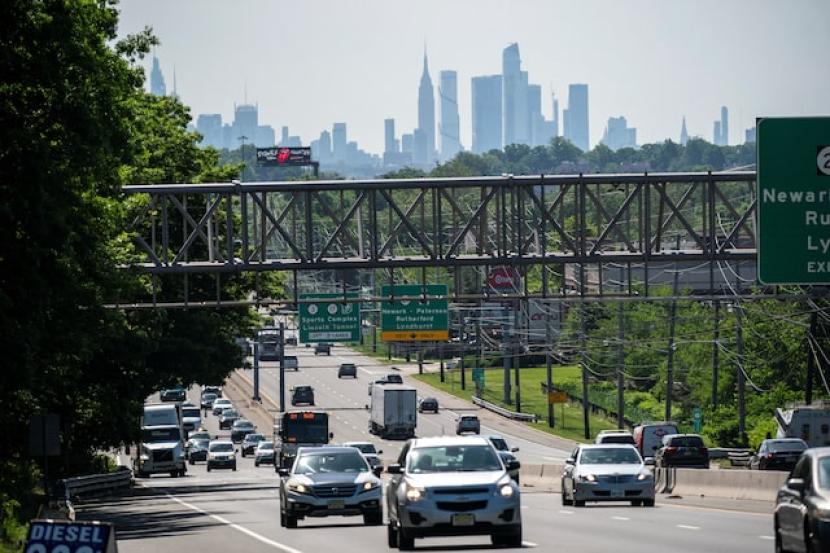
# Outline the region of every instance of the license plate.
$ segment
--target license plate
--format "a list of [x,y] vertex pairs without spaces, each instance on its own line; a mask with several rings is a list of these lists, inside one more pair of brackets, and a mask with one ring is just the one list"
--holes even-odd
[[687,450],[683,452],[683,456],[684,456],[688,457],[693,455],[694,452],[690,450]]
[[611,497],[624,497],[624,490],[611,490]]
[[786,457],[785,456],[784,461],[790,463],[795,461],[795,457]]
[[470,526],[474,525],[475,521],[473,514],[456,514],[452,516],[452,526]]
[[335,500],[333,501],[329,501],[327,504],[327,508],[330,509],[344,509],[345,507],[345,501],[341,500]]

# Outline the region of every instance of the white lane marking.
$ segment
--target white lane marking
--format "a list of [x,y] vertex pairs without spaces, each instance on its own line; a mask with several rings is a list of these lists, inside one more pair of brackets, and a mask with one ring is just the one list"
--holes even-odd
[[566,515],[573,515],[574,513],[573,511],[563,510],[559,510],[558,513]]
[[547,456],[543,456],[542,459],[548,461],[556,461],[561,459],[559,459]]
[[700,530],[700,527],[679,524],[675,526],[682,529],[693,530]]
[[759,538],[763,540],[768,540],[772,541],[775,539],[774,536],[760,535]]
[[628,517],[618,516],[613,516],[611,517],[613,520],[624,521],[628,521],[632,520]]
[[534,543],[535,542],[523,541],[522,544],[523,546],[528,547],[538,547],[538,544]]
[[184,506],[198,512],[211,518],[236,530],[248,535],[264,544],[269,545],[286,553],[304,553],[301,551],[281,543],[277,542],[230,521],[220,516],[211,513],[197,506],[184,501],[168,493],[167,497]]

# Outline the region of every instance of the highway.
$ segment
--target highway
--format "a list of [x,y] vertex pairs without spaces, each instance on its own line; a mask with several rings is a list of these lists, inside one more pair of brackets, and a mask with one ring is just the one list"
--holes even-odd
[[[93,500],[77,506],[79,518],[115,522],[117,529],[119,550],[125,553],[223,552],[227,551],[305,553],[326,551],[335,546],[339,553],[388,551],[385,527],[364,527],[360,517],[303,520],[295,530],[279,527],[278,479],[272,466],[254,467],[253,459],[238,457],[238,471],[206,471],[204,463],[188,466],[188,476],[176,479],[161,475],[139,481],[131,496]],[[582,508],[562,507],[559,495],[525,490],[521,499],[524,535],[523,549],[588,553],[666,551],[685,553],[714,552],[755,552],[773,549],[770,514],[663,504],[651,509],[612,504]],[[318,406],[328,408],[335,416],[332,426],[337,441],[372,440],[385,452],[384,458],[394,457],[402,442],[384,441],[367,433],[367,383],[372,378],[386,373],[384,366],[337,347],[331,356],[314,357],[312,350],[297,348],[301,371],[287,374],[287,385],[310,384],[316,388]],[[483,428],[483,432],[499,432],[521,448],[519,453],[527,463],[566,456],[566,451],[508,433],[500,423],[497,428]],[[493,549],[486,537],[436,538],[415,541],[417,550],[469,551]],[[439,414],[419,417],[418,435],[434,435],[453,428],[454,412],[468,407],[458,399]],[[363,369],[356,381],[336,379],[336,366],[343,361],[358,362]],[[263,371],[263,391],[276,397],[276,369],[266,365]],[[258,415],[243,406],[238,390],[229,386],[225,393],[254,420]],[[203,422],[211,434],[228,434],[219,430],[217,418],[211,415]],[[191,401],[199,400],[196,387],[189,392]]]

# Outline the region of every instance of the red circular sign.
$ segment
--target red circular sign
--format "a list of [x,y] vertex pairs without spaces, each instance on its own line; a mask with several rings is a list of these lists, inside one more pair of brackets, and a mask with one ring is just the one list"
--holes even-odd
[[520,284],[520,276],[517,270],[511,267],[499,267],[491,270],[488,279],[489,286],[493,289],[511,289],[518,288]]

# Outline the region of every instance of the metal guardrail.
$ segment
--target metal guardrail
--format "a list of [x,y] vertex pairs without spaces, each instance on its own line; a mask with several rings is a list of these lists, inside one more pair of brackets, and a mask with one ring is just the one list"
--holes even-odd
[[539,417],[535,414],[523,413],[510,411],[475,396],[472,399],[473,403],[498,414],[511,419],[530,422],[537,422]]
[[106,474],[90,475],[69,478],[62,480],[66,499],[76,498],[88,495],[94,495],[109,492],[116,490],[129,488],[132,481],[132,471],[125,467],[121,467],[115,472]]
[[709,459],[729,459],[731,466],[748,466],[751,458],[754,453],[753,449],[745,448],[709,448]]

